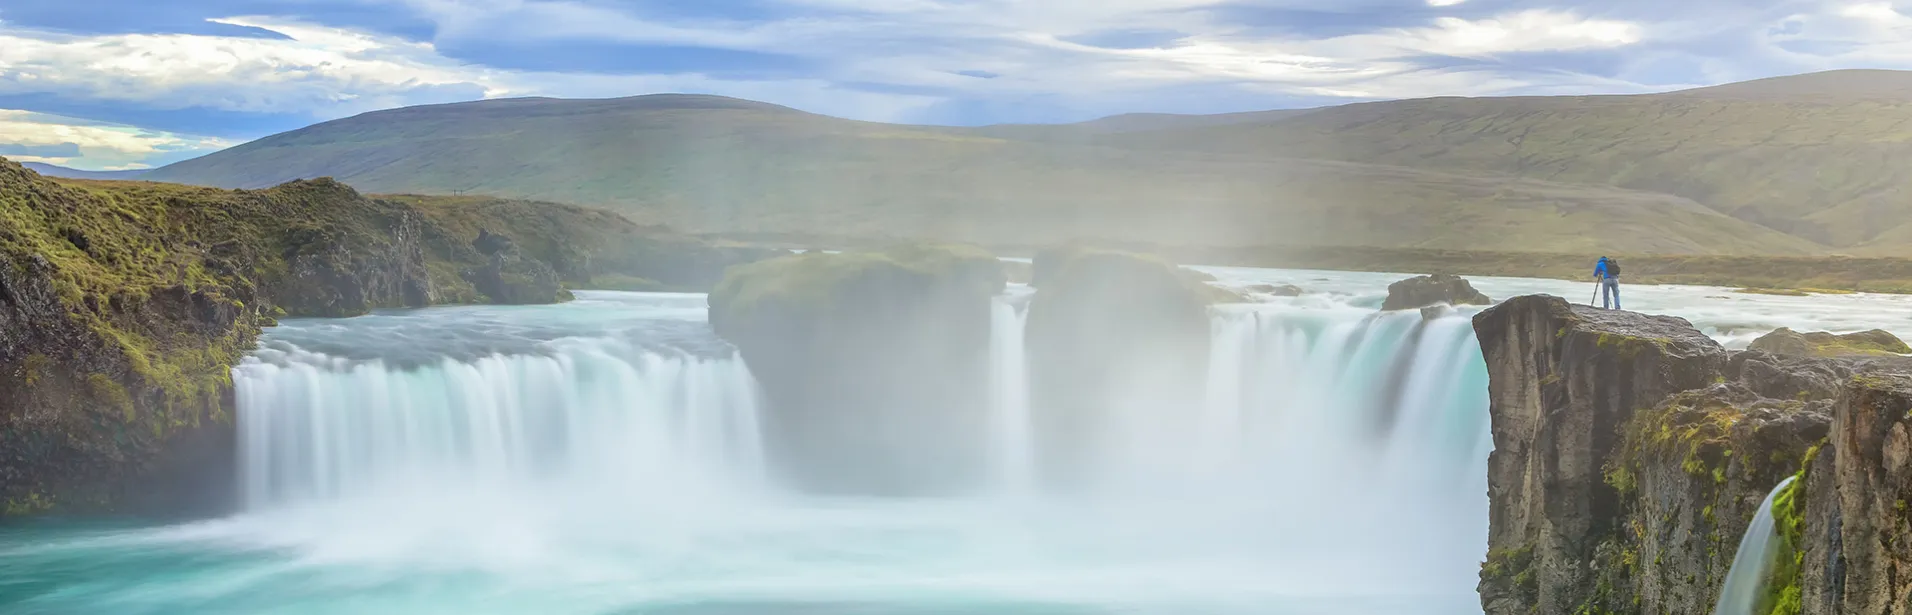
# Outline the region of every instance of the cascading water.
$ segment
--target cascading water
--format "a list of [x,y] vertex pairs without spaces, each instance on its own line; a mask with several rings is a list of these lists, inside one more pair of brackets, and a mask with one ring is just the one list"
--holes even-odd
[[70,547],[85,550],[117,545],[119,590],[36,594],[40,611],[403,613],[413,612],[692,613],[874,612],[916,614],[1268,613],[1479,614],[1472,584],[1485,539],[1486,375],[1465,315],[1382,314],[1346,304],[1273,303],[1216,308],[1206,377],[1195,400],[1121,408],[1103,419],[1118,442],[1093,470],[1104,489],[1064,495],[1042,493],[1032,478],[1041,453],[1023,348],[1027,291],[1019,288],[994,306],[991,450],[999,469],[991,494],[945,499],[817,498],[779,488],[759,452],[757,391],[743,364],[703,324],[702,297],[584,293],[571,305],[516,308],[446,308],[337,321],[288,321],[236,373],[247,513],[232,519]]
[[1713,615],[1754,615],[1776,558],[1774,546],[1778,539],[1773,510],[1775,499],[1797,479],[1790,476],[1771,491],[1762,503],[1743,537],[1723,585],[1721,594]]
[[739,360],[662,353],[611,340],[567,340],[549,345],[548,354],[447,359],[405,370],[380,361],[356,362],[279,344],[262,350],[236,370],[245,496],[254,509],[383,493],[441,489],[444,485],[474,485],[503,489],[554,481],[584,481],[599,489],[620,485],[647,487],[663,482],[690,485],[732,484],[758,471],[756,409],[750,377]]
[[1359,310],[1299,310],[1284,306],[1248,305],[1217,308],[1208,400],[1201,416],[1201,439],[1193,447],[1205,459],[1193,476],[1216,492],[1269,499],[1261,522],[1294,533],[1276,548],[1289,554],[1319,586],[1345,585],[1350,592],[1430,592],[1470,585],[1485,542],[1485,462],[1489,447],[1485,367],[1468,318],[1458,313],[1427,320],[1418,312],[1376,313]]
[[1011,293],[996,299],[992,305],[992,373],[993,449],[1000,488],[1013,493],[1025,493],[1033,484],[1032,418],[1029,413],[1029,395],[1024,335],[1027,318],[1028,288],[1012,286]]

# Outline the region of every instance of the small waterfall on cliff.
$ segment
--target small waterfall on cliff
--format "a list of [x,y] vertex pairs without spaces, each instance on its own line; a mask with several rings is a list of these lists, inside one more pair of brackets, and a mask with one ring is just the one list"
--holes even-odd
[[587,489],[643,489],[736,483],[758,472],[756,405],[751,378],[740,361],[647,350],[614,340],[568,340],[549,346],[547,353],[451,358],[409,367],[337,358],[287,345],[261,350],[235,371],[242,445],[244,493],[254,507],[402,492],[437,493],[448,485],[478,485],[502,490],[570,482]]
[[1775,552],[1773,548],[1778,538],[1773,509],[1775,498],[1793,483],[1796,478],[1788,478],[1772,490],[1762,503],[1742,539],[1722,588],[1721,594],[1713,615],[1754,615],[1763,590],[1774,562]]

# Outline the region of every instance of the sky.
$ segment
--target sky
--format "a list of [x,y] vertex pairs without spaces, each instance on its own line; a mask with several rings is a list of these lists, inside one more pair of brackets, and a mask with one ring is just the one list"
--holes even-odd
[[0,156],[98,171],[154,167],[305,125],[385,108],[516,96],[609,97],[671,92],[729,95],[861,120],[954,125],[1069,122],[1128,112],[1208,113],[1317,106],[1391,98],[1651,92],[1836,68],[1912,68],[1912,0],[460,0],[0,0]]

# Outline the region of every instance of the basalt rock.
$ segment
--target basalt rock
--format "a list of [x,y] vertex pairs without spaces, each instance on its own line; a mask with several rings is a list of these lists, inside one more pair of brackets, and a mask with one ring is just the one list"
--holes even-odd
[[766,453],[787,480],[811,492],[890,495],[946,494],[977,486],[988,470],[986,439],[990,377],[991,301],[1005,286],[1003,269],[991,254],[972,248],[952,246],[908,246],[876,252],[787,256],[733,268],[710,298],[710,320],[717,333],[736,345],[762,386],[767,406],[764,423]]
[[1134,445],[1119,438],[1124,428],[1111,428],[1107,416],[1143,415],[1122,410],[1127,407],[1191,406],[1200,402],[1210,342],[1208,307],[1217,302],[1236,300],[1172,263],[1148,256],[1106,251],[1049,251],[1035,259],[1040,286],[1029,308],[1027,336],[1032,403],[1042,458],[1038,460],[1043,479],[1059,489],[1083,486],[1094,479],[1089,469],[1110,466],[1098,460],[1119,458],[1122,447]]
[[1479,588],[1488,614],[1565,613],[1601,600],[1596,582],[1602,576],[1593,567],[1602,543],[1624,530],[1620,492],[1605,481],[1605,469],[1617,452],[1636,409],[1651,407],[1676,392],[1708,386],[1726,362],[1726,351],[1680,319],[1611,312],[1572,305],[1558,297],[1534,296],[1515,298],[1475,316],[1475,326],[1488,367],[1494,449],[1489,461],[1490,551]]
[[[1836,455],[1833,473],[1839,513],[1838,535],[1843,557],[1840,609],[1832,612],[1895,615],[1912,614],[1912,577],[1907,568],[1912,559],[1912,495],[1912,375],[1899,371],[1859,375],[1851,380],[1843,392],[1831,445]],[[1817,593],[1808,574],[1801,592],[1810,597]]]
[[1903,613],[1912,582],[1900,581],[1895,563],[1910,559],[1903,501],[1912,482],[1912,447],[1899,446],[1912,404],[1912,361],[1897,357],[1813,357],[1725,351],[1681,320],[1575,306],[1554,297],[1518,297],[1481,313],[1474,321],[1489,369],[1495,450],[1490,459],[1490,553],[1482,569],[1481,598],[1488,615],[1539,613],[1710,613],[1746,528],[1769,493],[1789,476],[1798,478],[1774,505],[1780,553],[1759,613]]
[[1454,275],[1440,274],[1406,279],[1390,285],[1388,297],[1382,307],[1382,311],[1417,309],[1440,304],[1457,305],[1487,305],[1492,303],[1491,299],[1474,289],[1467,280]]

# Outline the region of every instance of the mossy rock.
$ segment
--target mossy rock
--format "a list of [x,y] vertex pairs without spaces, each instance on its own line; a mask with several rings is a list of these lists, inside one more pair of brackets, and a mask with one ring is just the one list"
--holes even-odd
[[787,256],[732,268],[710,297],[710,321],[718,333],[738,347],[763,389],[766,407],[763,422],[766,455],[787,485],[812,493],[885,496],[948,495],[980,487],[991,466],[987,449],[992,301],[1006,286],[1004,268],[989,253],[968,246],[912,245],[867,252]]
[[1472,287],[1470,282],[1458,276],[1443,274],[1437,274],[1406,279],[1390,285],[1388,296],[1381,309],[1387,311],[1418,309],[1441,304],[1456,305],[1490,305],[1492,300]]
[[1756,340],[1751,344],[1750,349],[1788,356],[1823,357],[1858,356],[1886,356],[1912,354],[1912,348],[1891,333],[1881,330],[1875,330],[1839,335],[1823,332],[1800,333],[1787,328],[1781,328]]
[[1003,291],[1007,277],[997,258],[980,248],[958,245],[909,245],[868,252],[814,253],[786,256],[734,267],[710,294],[710,321],[719,334],[742,346],[752,330],[770,332],[822,318],[834,313],[853,312],[855,306],[944,289],[987,298]]

